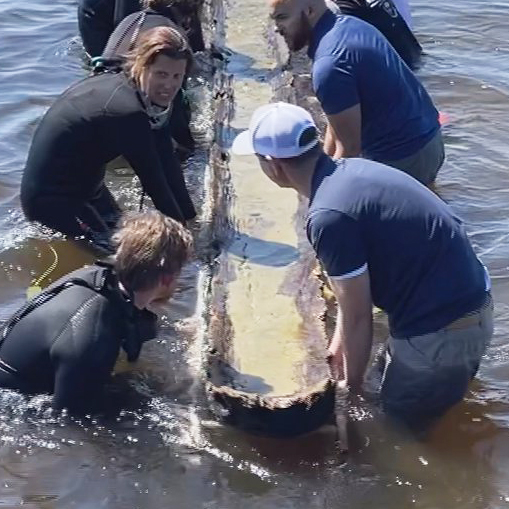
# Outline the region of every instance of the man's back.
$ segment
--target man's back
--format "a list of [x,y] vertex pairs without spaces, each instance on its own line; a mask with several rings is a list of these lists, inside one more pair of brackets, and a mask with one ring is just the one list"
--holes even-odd
[[338,162],[323,156],[318,163],[313,180],[308,222],[308,235],[327,271],[331,277],[345,277],[366,265],[370,276],[373,303],[388,312],[392,335],[396,337],[412,336],[437,330],[480,305],[485,297],[484,269],[472,249],[461,221],[453,214],[450,208],[428,189],[401,171],[362,159],[346,159]]
[[439,130],[438,113],[425,89],[389,43],[374,27],[352,16],[336,15],[328,10],[318,22],[314,29],[309,54],[313,61],[313,87],[326,115],[336,114],[360,103],[362,119],[362,152],[365,157],[380,161],[400,160],[414,154],[430,141]]

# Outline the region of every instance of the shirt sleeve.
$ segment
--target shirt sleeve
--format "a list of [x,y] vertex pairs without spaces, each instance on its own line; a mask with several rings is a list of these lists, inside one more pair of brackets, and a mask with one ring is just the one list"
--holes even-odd
[[317,211],[308,219],[307,232],[309,240],[329,276],[335,278],[347,278],[362,274],[367,268],[367,256],[364,242],[358,221],[340,211]]
[[326,115],[331,115],[339,113],[349,108],[354,106],[360,102],[357,89],[356,80],[352,65],[347,62],[342,62],[337,57],[327,56],[316,59],[313,65],[312,75],[314,91]]
[[155,139],[147,119],[141,111],[126,118],[119,117],[117,136],[120,151],[128,161],[139,178],[145,192],[149,195],[157,209],[164,214],[182,222],[184,218],[183,214],[168,183]]

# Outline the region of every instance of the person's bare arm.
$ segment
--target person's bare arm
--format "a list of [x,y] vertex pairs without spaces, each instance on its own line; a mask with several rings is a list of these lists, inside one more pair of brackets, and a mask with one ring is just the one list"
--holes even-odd
[[[355,105],[340,112],[341,113],[327,115],[328,123],[324,146],[328,136],[335,141],[335,150],[333,157],[337,159],[344,157],[358,157],[361,153],[361,113],[360,104]],[[325,150],[329,155],[333,155],[326,148]],[[332,142],[328,143],[332,148]]]
[[350,389],[355,391],[361,386],[370,356],[372,344],[372,305],[369,274],[366,269],[361,275],[346,279],[331,278],[332,287],[337,300],[338,307],[336,328],[328,349],[333,374],[340,376],[342,372]]
[[331,157],[334,157],[336,152],[336,137],[332,130],[332,127],[328,121],[327,124],[323,144],[323,149],[325,153]]

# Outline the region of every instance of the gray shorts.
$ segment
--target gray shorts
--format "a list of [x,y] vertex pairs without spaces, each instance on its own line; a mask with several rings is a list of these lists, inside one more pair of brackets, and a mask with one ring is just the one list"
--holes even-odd
[[394,161],[378,161],[390,166],[399,169],[412,176],[424,185],[428,185],[435,181],[437,174],[443,163],[445,158],[444,145],[440,129],[435,136],[423,147],[416,153],[408,157]]
[[428,334],[400,339],[389,337],[385,359],[385,366],[382,378],[381,394],[382,404],[386,412],[411,425],[422,424],[443,414],[452,406],[462,400],[468,388],[469,383],[476,374],[482,357],[491,339],[493,331],[493,301],[488,293],[486,301],[479,310],[469,313],[440,330]]

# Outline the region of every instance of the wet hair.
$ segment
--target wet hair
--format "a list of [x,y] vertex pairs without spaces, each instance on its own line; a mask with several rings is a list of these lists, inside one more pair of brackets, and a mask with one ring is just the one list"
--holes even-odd
[[178,60],[186,60],[186,70],[188,73],[193,61],[193,54],[186,36],[178,27],[159,26],[148,30],[141,35],[139,41],[127,57],[125,68],[130,77],[136,81],[139,81],[143,70],[152,65],[159,55],[164,55],[170,58]]
[[192,237],[188,230],[180,223],[156,211],[129,214],[124,217],[120,229],[114,234],[113,239],[116,249],[114,260],[115,268],[120,281],[129,291],[140,291],[155,288],[163,275],[177,275],[190,257],[192,252]]

